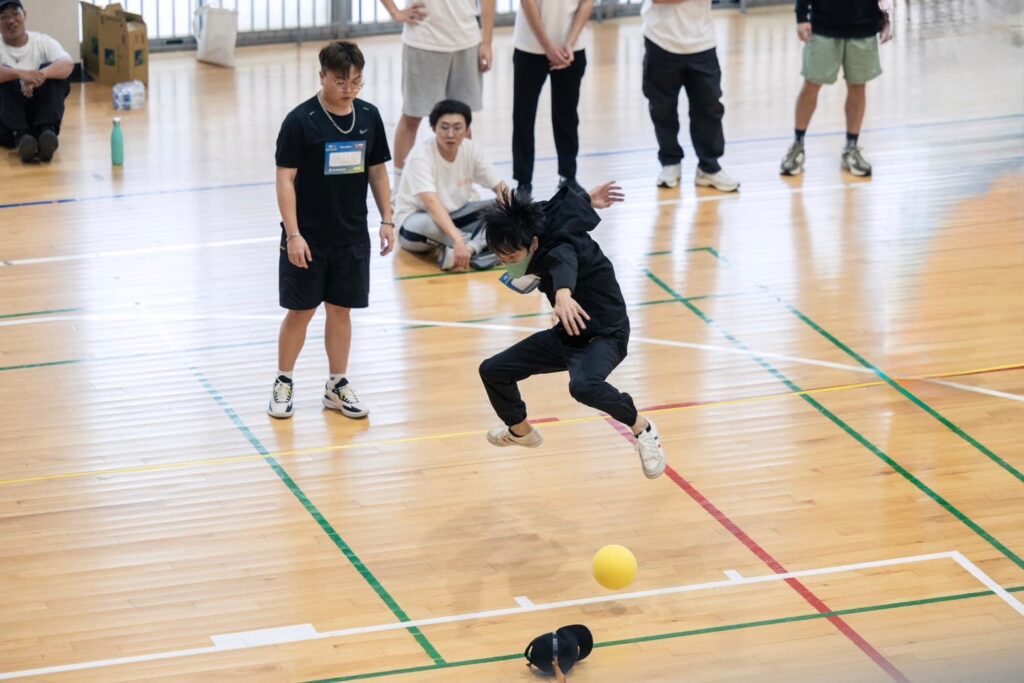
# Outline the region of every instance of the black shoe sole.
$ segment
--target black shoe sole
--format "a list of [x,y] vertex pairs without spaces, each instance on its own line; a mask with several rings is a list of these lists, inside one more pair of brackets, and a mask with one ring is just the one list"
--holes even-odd
[[28,135],[24,135],[18,143],[17,150],[21,158],[22,162],[27,163],[32,162],[36,158],[38,151],[38,145],[36,139]]
[[59,142],[58,137],[54,132],[46,131],[38,138],[38,156],[41,161],[46,162],[51,161],[55,153],[59,147]]

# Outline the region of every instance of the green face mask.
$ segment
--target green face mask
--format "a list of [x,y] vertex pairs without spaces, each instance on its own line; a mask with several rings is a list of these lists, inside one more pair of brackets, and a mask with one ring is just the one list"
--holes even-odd
[[519,278],[525,275],[531,261],[533,253],[529,250],[526,255],[520,260],[515,262],[510,262],[505,264],[505,269],[509,276],[513,279]]

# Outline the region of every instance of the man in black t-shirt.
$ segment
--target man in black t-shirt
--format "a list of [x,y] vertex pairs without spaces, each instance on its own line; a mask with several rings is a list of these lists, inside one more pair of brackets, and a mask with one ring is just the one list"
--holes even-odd
[[278,370],[267,412],[275,418],[289,418],[293,412],[293,369],[306,337],[306,328],[321,303],[325,303],[327,318],[324,337],[331,372],[322,404],[354,419],[368,415],[346,377],[351,341],[350,309],[368,306],[370,243],[366,209],[367,188],[372,192],[382,218],[379,234],[381,256],[391,252],[395,242],[390,190],[385,164],[391,158],[381,118],[375,106],[355,97],[362,85],[363,55],[354,43],[334,40],[319,52],[321,91],[291,111],[282,124],[277,143],[277,198],[282,220],[279,266],[279,304],[288,310],[279,333]]
[[631,429],[645,476],[652,479],[664,473],[666,462],[655,424],[639,414],[631,397],[607,382],[608,376],[626,356],[631,325],[612,264],[589,234],[601,220],[593,208],[604,208],[622,200],[621,188],[609,182],[587,193],[567,184],[548,202],[532,203],[517,191],[500,196],[496,203],[482,213],[489,247],[497,254],[506,271],[500,280],[515,291],[526,294],[539,287],[553,307],[553,327],[536,333],[481,363],[479,372],[492,406],[504,424],[487,432],[488,441],[495,446],[539,447],[543,440],[539,431],[530,424],[517,382],[537,374],[569,371],[569,392],[577,401],[604,412]]

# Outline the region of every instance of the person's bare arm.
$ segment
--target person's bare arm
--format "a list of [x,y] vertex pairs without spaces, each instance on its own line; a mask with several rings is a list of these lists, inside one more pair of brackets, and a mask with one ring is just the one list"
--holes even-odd
[[465,242],[462,232],[456,227],[449,214],[441,202],[437,194],[433,192],[422,192],[416,195],[428,214],[441,231],[451,239],[455,254],[455,268],[460,269],[468,268],[472,254]]
[[297,202],[295,184],[298,168],[291,168],[277,167],[276,176],[276,191],[279,210],[284,226],[286,237],[286,249],[289,261],[293,265],[300,268],[308,268],[308,262],[312,260],[312,255],[308,245],[299,230],[297,219]]
[[63,80],[70,77],[74,69],[74,63],[69,59],[61,59],[52,63],[46,67],[40,70],[41,74],[48,80]]
[[480,0],[481,14],[481,40],[479,62],[479,68],[481,72],[487,72],[493,67],[493,51],[492,47],[493,31],[496,13],[496,0]]
[[399,10],[397,6],[393,0],[380,0],[388,13],[395,22],[415,25],[427,17],[424,2],[413,2],[409,7],[404,10]]
[[542,23],[540,9],[536,0],[520,0],[520,11],[524,13],[528,24],[538,41],[549,61],[552,70],[564,69],[570,65],[572,59],[566,57],[561,46],[553,41],[547,34]]
[[370,167],[368,171],[369,185],[382,220],[379,232],[380,244],[380,253],[383,257],[393,251],[395,244],[395,234],[391,201],[391,193],[390,182],[385,164],[381,163]]
[[565,48],[571,53],[579,38],[579,37],[591,16],[594,4],[594,0],[581,0],[574,17],[573,22],[566,40]]

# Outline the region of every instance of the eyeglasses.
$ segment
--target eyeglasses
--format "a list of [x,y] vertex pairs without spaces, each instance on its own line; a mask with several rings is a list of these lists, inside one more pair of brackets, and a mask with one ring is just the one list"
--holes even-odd
[[352,81],[340,81],[336,80],[332,82],[336,87],[344,91],[357,91],[361,89],[365,83],[360,79]]

